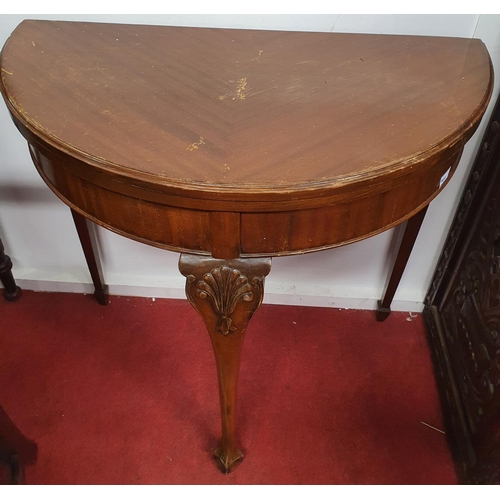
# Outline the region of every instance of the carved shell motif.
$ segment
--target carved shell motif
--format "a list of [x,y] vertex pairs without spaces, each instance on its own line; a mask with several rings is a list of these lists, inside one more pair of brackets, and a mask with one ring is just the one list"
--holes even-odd
[[231,316],[239,300],[249,302],[253,300],[253,296],[252,287],[249,283],[247,277],[241,274],[238,270],[230,268],[226,266],[221,266],[205,274],[202,279],[196,284],[196,295],[201,299],[205,299],[210,298],[213,303],[216,310],[220,317],[221,322],[219,328],[222,334],[226,335],[237,330],[232,321]]

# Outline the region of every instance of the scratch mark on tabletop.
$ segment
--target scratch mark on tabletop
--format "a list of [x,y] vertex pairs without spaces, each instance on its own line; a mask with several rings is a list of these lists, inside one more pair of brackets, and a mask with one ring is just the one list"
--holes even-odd
[[67,118],[64,123],[62,128],[60,134],[62,134],[64,130],[65,129],[67,124],[69,120],[69,118]]
[[274,89],[278,89],[278,88],[277,84],[276,86],[266,89],[248,95],[248,97],[251,97]]
[[96,65],[96,69],[103,73],[104,73],[103,68],[102,69],[99,65],[99,63],[102,61],[98,60]]
[[[231,92],[219,96],[219,100],[223,100],[227,98],[232,96],[232,101],[239,100],[244,100],[246,97],[246,93],[247,79],[246,77],[238,80],[237,83],[236,95],[235,95]],[[235,83],[232,81],[230,81],[230,83]]]
[[3,68],[2,67],[2,71],[10,75],[13,75],[13,72],[10,72],[6,70]]
[[193,143],[186,148],[189,151],[193,151],[199,149],[199,146],[205,144],[205,139],[202,137],[200,137],[199,141]]

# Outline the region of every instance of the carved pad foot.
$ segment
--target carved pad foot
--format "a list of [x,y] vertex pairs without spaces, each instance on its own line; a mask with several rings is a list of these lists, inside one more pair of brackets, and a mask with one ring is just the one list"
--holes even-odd
[[214,457],[216,460],[216,464],[219,470],[225,474],[232,472],[241,462],[244,456],[240,450],[236,449],[232,450],[225,454],[220,446],[214,452]]

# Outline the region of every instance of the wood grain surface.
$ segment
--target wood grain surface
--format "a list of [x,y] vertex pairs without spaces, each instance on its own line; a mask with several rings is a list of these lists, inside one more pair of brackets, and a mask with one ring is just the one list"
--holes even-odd
[[398,224],[425,207],[452,177],[464,145],[477,127],[489,101],[493,81],[489,55],[481,40],[459,38],[213,29],[28,20],[20,24],[6,43],[1,54],[1,91],[17,127],[28,140],[33,160],[44,180],[64,202],[95,222],[126,236],[164,248],[229,258],[256,255],[283,255],[322,249],[362,239]]
[[38,134],[76,156],[117,170],[155,176],[156,182],[195,185],[198,189],[247,190],[297,190],[374,175],[382,170],[395,169],[461,140],[479,116],[490,93],[490,67],[487,51],[480,40],[430,37],[258,31],[39,21],[25,21],[18,27],[3,49],[1,65],[4,91],[11,106]]

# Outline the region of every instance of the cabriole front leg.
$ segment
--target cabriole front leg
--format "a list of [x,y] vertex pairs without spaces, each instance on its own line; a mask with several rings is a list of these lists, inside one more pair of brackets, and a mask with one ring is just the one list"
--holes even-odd
[[179,263],[180,272],[187,278],[186,293],[188,300],[202,317],[208,330],[214,350],[218,376],[222,426],[222,436],[220,446],[215,452],[219,468],[226,474],[236,467],[244,456],[236,446],[235,439],[235,416],[237,384],[242,344],[247,325],[253,314],[262,302],[265,276],[270,272],[271,258],[239,259],[225,260],[182,254]]

